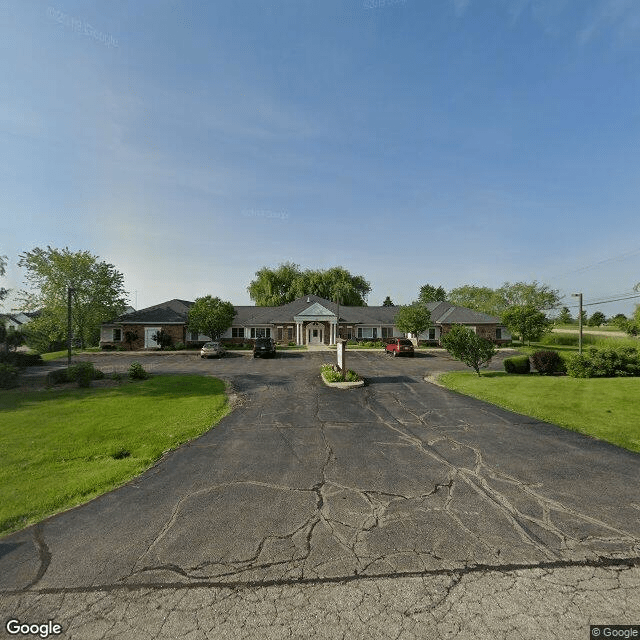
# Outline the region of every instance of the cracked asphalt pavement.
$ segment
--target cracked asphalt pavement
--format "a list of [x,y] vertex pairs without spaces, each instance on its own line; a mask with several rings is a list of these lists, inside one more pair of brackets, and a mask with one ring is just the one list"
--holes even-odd
[[[235,410],[214,429],[163,458],[156,466],[120,489],[0,540],[0,637],[9,637],[3,623],[11,617],[30,624],[53,620],[62,626],[64,638],[404,638],[587,639],[590,624],[640,624],[640,455],[460,395],[423,381],[425,375],[461,367],[446,357],[421,354],[412,359],[390,359],[380,353],[348,352],[348,364],[367,379],[366,387],[346,391],[326,388],[319,378],[319,364],[336,358],[334,353],[287,353],[275,360],[255,360],[239,353],[212,362],[181,354],[144,357],[144,365],[156,373],[203,373],[231,381]],[[125,369],[134,357],[124,353],[93,357],[101,369]]]

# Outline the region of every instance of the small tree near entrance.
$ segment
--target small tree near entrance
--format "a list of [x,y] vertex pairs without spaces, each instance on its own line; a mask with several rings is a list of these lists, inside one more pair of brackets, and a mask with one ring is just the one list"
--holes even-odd
[[473,368],[480,377],[480,367],[486,367],[496,353],[495,345],[489,340],[477,336],[475,332],[468,328],[461,325],[453,325],[450,331],[443,336],[441,341],[446,350],[455,358],[463,362],[468,366]]
[[233,304],[227,301],[223,301],[219,298],[208,295],[197,299],[189,311],[188,324],[190,331],[205,335],[214,341],[218,340],[231,326],[236,313]]
[[431,321],[430,312],[426,307],[419,303],[414,303],[411,305],[401,306],[395,319],[395,324],[399,330],[405,333],[411,333],[415,335],[417,340],[418,336],[429,328]]

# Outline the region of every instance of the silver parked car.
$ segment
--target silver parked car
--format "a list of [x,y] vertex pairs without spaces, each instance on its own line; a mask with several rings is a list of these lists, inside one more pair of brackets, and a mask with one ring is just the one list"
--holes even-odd
[[218,342],[208,342],[203,345],[200,352],[201,358],[220,357],[224,356],[226,353],[226,349]]

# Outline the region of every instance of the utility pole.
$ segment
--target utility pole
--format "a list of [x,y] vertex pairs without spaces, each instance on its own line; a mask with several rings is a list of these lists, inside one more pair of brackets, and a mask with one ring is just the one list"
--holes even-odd
[[575,293],[571,296],[579,298],[579,354],[582,355],[582,326],[583,304],[583,293]]
[[71,311],[72,295],[75,291],[70,285],[68,288],[67,311],[67,337],[68,359],[68,366],[71,366],[72,336],[72,322]]

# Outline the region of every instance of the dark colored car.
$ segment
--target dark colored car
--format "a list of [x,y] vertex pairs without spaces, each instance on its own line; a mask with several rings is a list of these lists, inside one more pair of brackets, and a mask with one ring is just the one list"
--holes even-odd
[[253,352],[253,357],[276,357],[276,349],[274,341],[272,338],[257,338],[254,345]]
[[392,353],[394,357],[401,355],[414,357],[414,348],[413,344],[409,339],[403,338],[395,338],[386,343],[385,350],[387,354]]

